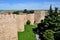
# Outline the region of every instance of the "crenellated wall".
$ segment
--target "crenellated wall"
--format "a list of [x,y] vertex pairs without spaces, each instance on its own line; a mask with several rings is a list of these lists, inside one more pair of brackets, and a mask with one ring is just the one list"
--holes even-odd
[[30,21],[33,26],[34,22],[34,14],[19,14],[21,15],[16,15],[16,18],[18,30],[19,32],[24,31],[24,26],[28,20]]
[[0,40],[18,40],[17,32],[20,31],[18,32],[23,32],[24,30],[24,25],[26,24],[27,20],[30,20],[32,25],[33,23],[34,25],[34,14],[22,14],[18,15],[14,14],[1,14],[0,17]]
[[7,15],[2,15],[4,14],[0,15],[0,40],[17,40],[17,36],[18,38],[17,33],[18,29],[17,31],[16,19],[14,17],[16,16],[5,14]]
[[[24,30],[24,26],[28,20],[32,23],[30,24],[33,25],[35,20],[35,23],[39,23],[40,21],[40,20],[44,19],[45,15],[45,14],[43,10],[41,13],[37,13],[29,14],[18,14],[20,15],[12,14],[0,14],[0,40],[18,40],[18,38],[17,34],[18,36],[17,32],[20,31],[18,32],[23,32]],[[42,14],[43,12],[44,14]]]
[[45,11],[41,11],[39,12],[35,12],[34,15],[34,20],[36,24],[40,23],[42,19],[43,21],[46,15],[47,15]]

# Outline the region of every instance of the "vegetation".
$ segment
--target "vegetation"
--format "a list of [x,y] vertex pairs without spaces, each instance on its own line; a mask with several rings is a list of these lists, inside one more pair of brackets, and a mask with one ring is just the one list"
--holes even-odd
[[28,10],[26,9],[24,9],[23,13],[28,13]]
[[27,13],[28,14],[34,13],[34,10],[32,10],[28,11],[26,8],[23,12],[23,13]]
[[14,11],[13,14],[19,14],[19,11]]
[[30,13],[34,13],[34,10],[30,10]]
[[[59,8],[55,7],[55,11],[53,13],[52,6],[50,6],[49,14],[46,16],[45,15],[45,19],[40,21],[42,22],[40,24],[39,22],[37,29],[39,29],[40,34],[39,32],[40,36],[40,38],[44,39],[43,40],[47,39],[45,40],[55,40],[54,37],[56,38],[54,35],[54,31],[56,33],[58,29],[60,31],[58,28],[60,27],[60,20],[58,15],[59,15],[58,11],[57,13],[58,9]],[[47,31],[46,32],[46,30],[47,30]],[[52,34],[51,35],[51,33],[52,33]],[[48,35],[47,36],[47,34],[48,34]],[[55,35],[56,35],[56,34],[55,33]],[[42,35],[44,36],[41,36]],[[52,37],[54,38],[51,38]]]
[[25,25],[25,29],[24,32],[18,32],[18,40],[37,40],[35,38],[35,34],[33,33],[32,28],[35,28],[35,25]]
[[43,35],[44,39],[45,40],[54,40],[54,31],[50,30],[46,30]]
[[26,24],[30,25],[30,21],[28,20]]

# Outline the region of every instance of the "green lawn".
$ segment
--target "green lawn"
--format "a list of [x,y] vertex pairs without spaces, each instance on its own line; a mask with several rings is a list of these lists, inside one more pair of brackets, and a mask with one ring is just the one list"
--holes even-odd
[[32,30],[34,30],[31,28],[35,28],[35,25],[25,25],[25,29],[24,32],[18,32],[18,40],[36,40],[35,37],[35,35]]

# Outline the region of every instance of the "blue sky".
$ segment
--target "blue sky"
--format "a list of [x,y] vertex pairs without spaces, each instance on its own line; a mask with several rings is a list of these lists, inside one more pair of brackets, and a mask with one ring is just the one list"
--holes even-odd
[[53,7],[58,7],[60,10],[60,0],[0,0],[0,10],[21,10],[25,9],[32,10],[30,9],[39,10],[44,10],[47,9],[45,10],[49,9],[50,4],[52,4],[53,9],[55,8]]

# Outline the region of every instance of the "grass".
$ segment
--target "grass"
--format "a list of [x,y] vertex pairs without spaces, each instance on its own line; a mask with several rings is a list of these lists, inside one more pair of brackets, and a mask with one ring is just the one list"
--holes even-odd
[[18,40],[37,40],[35,38],[35,34],[33,33],[33,29],[31,28],[35,28],[35,25],[25,25],[25,29],[24,32],[18,32]]

